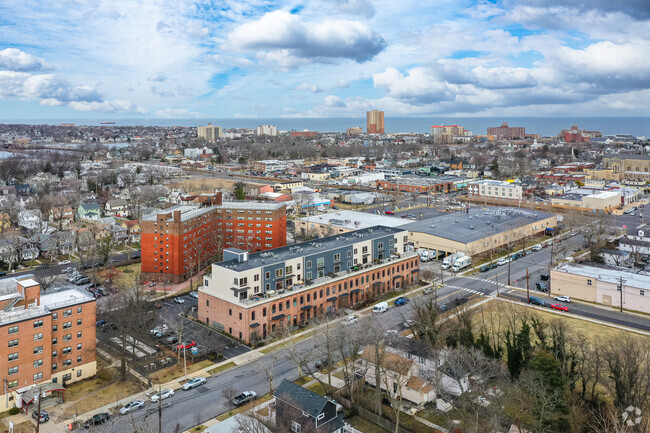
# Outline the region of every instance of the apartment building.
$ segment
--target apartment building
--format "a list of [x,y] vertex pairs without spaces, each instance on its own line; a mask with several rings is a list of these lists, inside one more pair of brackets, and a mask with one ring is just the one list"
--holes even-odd
[[455,142],[455,137],[463,136],[465,133],[464,127],[457,125],[435,125],[431,127],[431,133],[433,136],[435,144],[451,144]]
[[42,385],[46,396],[64,389],[65,385],[94,376],[96,371],[95,337],[96,301],[89,293],[79,289],[69,289],[41,294],[40,284],[31,277],[0,279],[0,347],[4,348],[3,353],[0,357],[0,374],[4,383],[4,393],[0,394],[0,407],[28,404],[33,400],[33,388],[37,385]]
[[523,199],[523,189],[521,185],[517,183],[505,182],[493,180],[482,180],[480,181],[472,182],[468,183],[468,196],[473,197],[495,198],[518,199]]
[[215,126],[208,122],[208,125],[203,127],[197,127],[197,137],[205,139],[209,141],[215,141],[218,139],[223,137],[223,130],[221,126]]
[[212,263],[212,273],[204,277],[204,285],[199,288],[198,316],[200,320],[239,339],[249,342],[267,338],[269,334],[286,327],[290,328],[305,324],[312,318],[344,308],[352,308],[371,302],[379,294],[398,289],[418,281],[419,269],[419,255],[406,249],[408,232],[397,228],[376,226],[357,231],[252,254],[239,249],[225,249],[223,262]]
[[269,136],[276,136],[277,134],[277,129],[275,125],[261,125],[257,127],[257,135],[260,136],[266,135]]
[[384,111],[372,110],[367,112],[367,133],[376,133],[383,134],[385,133],[384,120]]
[[236,247],[251,251],[260,251],[286,245],[286,206],[281,203],[233,202],[222,202],[220,192],[202,205],[178,205],[146,216],[141,219],[141,279],[177,283],[184,281],[203,270],[226,247]]
[[526,134],[525,133],[525,127],[510,127],[507,122],[503,122],[500,127],[487,127],[487,135],[495,137],[501,139],[505,139],[524,138]]

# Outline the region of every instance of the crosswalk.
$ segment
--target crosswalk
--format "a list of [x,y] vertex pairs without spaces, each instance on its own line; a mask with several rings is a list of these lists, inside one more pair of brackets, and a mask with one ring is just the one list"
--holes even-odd
[[486,294],[481,291],[475,290],[460,286],[445,284],[444,287],[447,287],[458,290],[462,290],[473,294],[484,295]]

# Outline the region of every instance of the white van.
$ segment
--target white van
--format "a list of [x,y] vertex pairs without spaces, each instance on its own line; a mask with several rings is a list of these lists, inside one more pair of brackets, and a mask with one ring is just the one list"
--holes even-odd
[[373,313],[381,313],[385,312],[388,308],[388,306],[387,302],[381,302],[377,304],[376,304],[373,309]]

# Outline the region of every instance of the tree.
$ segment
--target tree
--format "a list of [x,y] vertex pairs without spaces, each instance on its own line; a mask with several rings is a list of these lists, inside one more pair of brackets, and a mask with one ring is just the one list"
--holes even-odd
[[631,405],[640,409],[645,415],[649,409],[648,398],[650,391],[650,343],[645,339],[637,338],[627,334],[623,336],[609,340],[602,349],[608,373],[609,379],[605,382],[613,395],[616,408],[621,411]]
[[490,165],[490,171],[493,178],[497,179],[499,178],[501,174],[500,172],[498,159],[496,156],[492,161]]
[[245,200],[246,196],[246,185],[244,182],[238,181],[233,186],[233,193],[236,199],[239,200]]
[[228,385],[222,389],[222,395],[226,401],[228,406],[232,409],[234,406],[233,400],[238,394],[238,392],[236,388],[232,385]]

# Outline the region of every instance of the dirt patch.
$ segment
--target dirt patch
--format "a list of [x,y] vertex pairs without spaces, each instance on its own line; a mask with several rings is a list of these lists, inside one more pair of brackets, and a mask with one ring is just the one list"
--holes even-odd
[[101,407],[112,403],[144,390],[144,386],[141,385],[140,381],[129,377],[124,381],[120,381],[120,376],[118,368],[112,367],[106,367],[102,365],[103,361],[100,361],[100,366],[98,370],[98,374],[93,378],[72,384],[67,387],[65,395],[66,401],[66,407],[63,413],[63,419],[69,418],[75,414],[81,414]]
[[[184,366],[182,361],[171,367],[159,370],[151,374],[150,378],[154,384],[164,384],[173,380],[179,378],[185,374]],[[209,360],[204,360],[199,362],[191,364],[187,363],[187,373],[188,375],[202,369],[213,365],[213,362]]]

